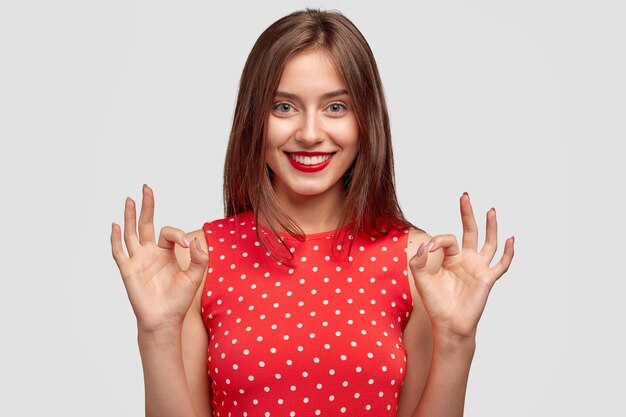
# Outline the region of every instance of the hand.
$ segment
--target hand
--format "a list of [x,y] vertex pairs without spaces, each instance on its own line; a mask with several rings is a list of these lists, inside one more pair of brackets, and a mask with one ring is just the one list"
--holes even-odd
[[[499,262],[492,267],[489,266],[497,250],[497,226],[495,208],[487,212],[486,236],[485,243],[481,251],[477,252],[478,231],[469,197],[466,193],[461,197],[460,205],[463,228],[463,244],[460,252],[455,235],[439,235],[434,237],[426,244],[422,243],[416,254],[409,263],[420,296],[429,315],[435,331],[448,336],[463,338],[474,337],[478,323],[485,306],[490,291],[495,282],[508,270],[514,254],[514,236],[506,240],[503,254]],[[442,266],[436,274],[429,273],[426,268],[428,253],[443,248],[444,255]]]
[[[181,325],[199,287],[208,262],[208,256],[202,249],[198,241],[189,242],[182,230],[171,227],[165,227],[161,229],[158,242],[156,244],[153,224],[154,202],[153,191],[144,184],[142,204],[138,227],[139,237],[137,233],[135,202],[128,197],[125,204],[124,221],[124,239],[129,256],[124,252],[121,242],[121,228],[113,222],[111,234],[111,244],[113,257],[119,269],[138,323],[139,331],[153,332],[166,327]],[[184,271],[179,267],[174,250],[176,244],[190,249],[191,263],[188,269]]]

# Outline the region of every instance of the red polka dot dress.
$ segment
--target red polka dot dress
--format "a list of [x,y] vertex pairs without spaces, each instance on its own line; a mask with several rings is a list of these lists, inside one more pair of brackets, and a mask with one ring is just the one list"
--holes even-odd
[[[286,235],[282,236],[293,255],[292,266],[286,266],[269,255],[258,242],[253,214],[249,212],[203,224],[210,259],[201,303],[204,322],[209,335],[208,370],[212,383],[214,416],[260,416],[395,416],[400,389],[406,372],[406,352],[401,336],[413,306],[407,274],[407,231],[393,231],[384,237],[348,236],[354,241],[349,257],[334,258],[332,254],[333,232],[307,235],[303,242]],[[349,250],[338,246],[334,250]]]

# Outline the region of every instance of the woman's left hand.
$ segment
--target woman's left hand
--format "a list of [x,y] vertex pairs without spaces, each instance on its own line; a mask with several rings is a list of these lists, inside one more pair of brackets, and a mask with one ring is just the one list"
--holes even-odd
[[[495,209],[490,209],[487,214],[485,243],[479,253],[477,249],[478,231],[469,197],[466,193],[460,198],[461,215],[463,226],[462,250],[460,250],[455,235],[436,235],[430,241],[422,243],[415,256],[410,259],[409,265],[422,301],[429,314],[434,331],[442,337],[451,337],[465,339],[474,337],[478,323],[485,306],[490,291],[495,282],[508,270],[514,254],[514,237],[508,238],[505,243],[504,252],[499,262],[492,267],[489,266],[497,250],[497,226]],[[429,273],[426,268],[428,253],[443,248],[444,256],[441,267],[436,274]]]

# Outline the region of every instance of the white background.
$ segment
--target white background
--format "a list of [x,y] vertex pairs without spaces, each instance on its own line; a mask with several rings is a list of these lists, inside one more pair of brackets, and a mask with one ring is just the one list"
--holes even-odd
[[501,242],[510,235],[516,235],[516,255],[510,270],[495,286],[479,327],[478,346],[471,372],[466,403],[466,416],[624,416],[625,412],[624,272],[619,263],[625,256],[624,152],[616,148],[625,139],[624,118],[626,108],[625,7],[620,1],[437,1],[412,3],[347,1],[214,3],[206,1],[3,1],[0,6],[1,257],[0,332],[0,416],[138,416],[143,414],[143,382],[134,315],[109,250],[110,222],[121,222],[125,196],[139,197],[142,182],[155,188],[158,228],[169,223],[190,231],[222,215],[221,180],[224,156],[239,77],[247,54],[261,31],[281,16],[304,7],[338,8],[365,34],[378,61],[391,113],[399,200],[409,220],[432,234],[461,233],[458,200],[464,190],[470,192],[481,231],[487,209],[497,207]]

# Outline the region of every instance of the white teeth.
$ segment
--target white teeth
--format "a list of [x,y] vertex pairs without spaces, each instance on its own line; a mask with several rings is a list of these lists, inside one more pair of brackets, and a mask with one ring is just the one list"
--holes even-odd
[[290,154],[288,155],[297,162],[302,164],[305,165],[314,165],[319,164],[329,159],[332,155],[333,154],[329,154],[323,155],[310,157],[306,156]]

